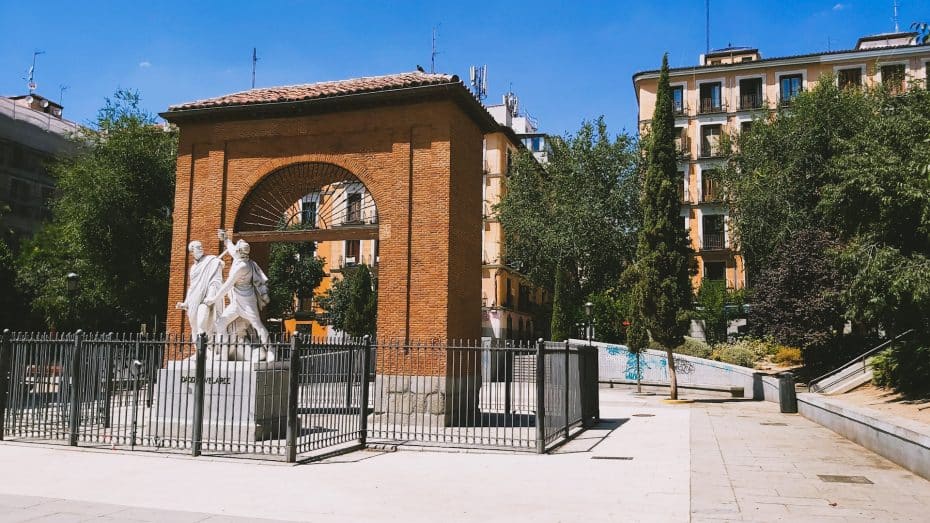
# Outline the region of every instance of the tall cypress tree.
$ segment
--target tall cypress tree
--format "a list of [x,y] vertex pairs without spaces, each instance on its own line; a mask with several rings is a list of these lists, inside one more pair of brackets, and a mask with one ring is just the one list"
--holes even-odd
[[673,103],[668,77],[667,53],[663,58],[657,89],[655,109],[648,138],[646,165],[641,194],[642,222],[638,237],[636,262],[630,275],[634,282],[632,294],[634,328],[630,342],[636,351],[643,349],[650,339],[664,347],[667,352],[671,399],[678,399],[673,349],[682,343],[689,321],[684,313],[691,306],[692,292],[690,281],[691,269],[691,251],[685,230],[680,221],[679,179],[676,156]]

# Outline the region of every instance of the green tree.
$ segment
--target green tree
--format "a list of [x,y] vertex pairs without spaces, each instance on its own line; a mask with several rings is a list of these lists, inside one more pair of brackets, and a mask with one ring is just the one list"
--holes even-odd
[[677,165],[672,94],[669,87],[667,55],[664,55],[657,88],[656,105],[649,132],[646,165],[641,192],[642,225],[639,231],[635,264],[629,269],[626,278],[633,282],[632,295],[633,328],[630,342],[640,351],[650,339],[665,348],[667,355],[671,399],[677,399],[678,391],[673,349],[683,343],[688,326],[688,314],[692,298],[691,280],[691,251],[684,228],[680,220],[680,202],[677,188],[680,183]]
[[314,290],[322,281],[325,276],[324,267],[324,260],[315,256],[316,247],[314,242],[285,242],[283,243],[273,243],[270,248],[268,271],[269,282],[268,282],[270,302],[267,308],[267,313],[272,316],[287,317],[292,317],[296,311],[295,304],[295,298],[299,301],[312,297]]
[[535,285],[548,289],[554,289],[560,276],[565,286],[553,296],[552,337],[569,336],[580,307],[580,298],[614,286],[622,270],[631,262],[638,215],[637,143],[626,133],[612,138],[602,117],[596,122],[583,122],[577,133],[552,140],[548,163],[543,169],[526,150],[518,154],[506,180],[505,193],[495,209],[504,228],[507,262],[525,274]]
[[[86,329],[133,329],[165,314],[166,308],[177,139],[176,133],[156,125],[154,117],[141,108],[138,93],[119,90],[98,113],[94,128],[85,128],[76,139],[80,149],[75,156],[57,161],[50,168],[58,183],[52,221],[23,246],[18,259],[17,285],[30,297],[30,305],[52,328],[67,325],[69,316],[75,315],[75,324]],[[66,295],[65,274],[73,271],[80,275],[81,289],[72,301]]]
[[327,324],[352,336],[375,335],[376,327],[377,303],[377,292],[369,269],[367,265],[360,266],[346,270],[342,279],[334,282],[331,288],[319,298],[318,303],[326,314],[322,321]]

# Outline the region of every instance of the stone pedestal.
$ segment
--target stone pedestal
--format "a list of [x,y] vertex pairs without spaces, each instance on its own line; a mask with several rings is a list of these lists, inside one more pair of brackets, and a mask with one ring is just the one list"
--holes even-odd
[[427,425],[435,427],[452,426],[461,426],[475,423],[479,417],[477,401],[481,377],[475,376],[464,377],[383,375],[378,374],[375,379],[374,390],[374,414],[389,417],[392,422],[403,425]]
[[[204,381],[203,440],[227,443],[249,443],[270,439],[284,439],[286,431],[289,372],[289,362],[257,363],[207,360]],[[169,362],[166,368],[160,370],[156,387],[154,433],[162,438],[189,439],[192,434],[196,380],[196,364],[191,360]]]

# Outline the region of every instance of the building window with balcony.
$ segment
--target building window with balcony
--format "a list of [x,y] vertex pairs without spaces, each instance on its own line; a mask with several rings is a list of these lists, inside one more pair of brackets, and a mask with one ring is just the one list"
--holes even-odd
[[703,231],[702,250],[721,250],[725,248],[724,219],[724,215],[703,215],[702,220]]
[[721,200],[719,174],[716,169],[710,169],[702,172],[702,202],[717,202]]
[[676,151],[680,157],[688,157],[690,154],[690,144],[688,140],[686,127],[675,127],[675,143]]
[[891,94],[899,94],[904,92],[905,88],[905,78],[906,76],[904,64],[883,65],[880,70],[883,85]]
[[739,81],[740,97],[740,109],[745,110],[760,109],[763,104],[763,83],[761,78],[754,78],[750,79],[743,79]]
[[678,186],[679,201],[682,203],[687,203],[688,201],[686,188],[687,182],[685,171],[678,171],[679,179],[683,181]]
[[345,240],[345,266],[353,266],[358,264],[360,260],[360,240]]
[[700,105],[701,113],[722,112],[722,85],[719,81],[713,83],[706,83],[701,85],[699,90],[700,98]]
[[853,88],[858,88],[862,86],[862,69],[856,66],[855,68],[841,69],[837,71],[837,84],[840,89]]
[[316,227],[317,217],[317,201],[315,195],[308,195],[303,198],[301,204],[301,215],[300,224],[311,227]]
[[722,124],[716,124],[714,125],[706,125],[701,127],[701,157],[714,157],[720,155],[720,143],[722,132]]
[[346,223],[357,223],[361,221],[361,209],[362,197],[361,193],[352,193],[347,196],[347,200]]
[[788,104],[794,98],[802,92],[803,88],[803,75],[799,74],[783,75],[779,77],[780,93],[780,102],[783,104]]
[[675,86],[671,88],[673,103],[674,114],[678,115],[683,115],[685,111],[684,96],[684,86]]
[[704,262],[704,279],[718,281],[724,281],[726,278],[726,266],[725,262]]

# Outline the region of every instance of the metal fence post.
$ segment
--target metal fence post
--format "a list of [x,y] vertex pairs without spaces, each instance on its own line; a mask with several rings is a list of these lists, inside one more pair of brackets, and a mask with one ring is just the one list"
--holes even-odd
[[112,343],[108,343],[104,352],[105,363],[104,372],[103,394],[102,419],[104,428],[110,428],[112,383],[113,379],[113,347]]
[[[504,393],[505,413],[505,419],[507,423],[512,423],[512,393],[513,383],[514,361],[514,352],[511,350],[507,350],[504,354],[504,379],[505,389]],[[512,345],[510,348],[513,349]]]
[[362,366],[362,374],[359,407],[359,443],[364,446],[367,442],[367,410],[369,398],[369,378],[371,370],[371,341],[370,336],[365,335],[363,339]]
[[0,343],[0,441],[3,441],[5,430],[5,422],[8,392],[8,385],[9,361],[12,355],[11,338],[11,333],[9,329],[4,329]]
[[589,352],[590,363],[589,361],[589,372],[586,378],[589,380],[592,393],[591,401],[593,402],[593,408],[594,418],[593,423],[600,423],[599,396],[599,350],[593,346]]
[[192,456],[196,457],[202,455],[203,425],[204,409],[205,387],[205,377],[206,355],[207,335],[202,333],[197,337],[196,348],[195,390],[193,420],[192,421],[192,443],[191,452]]
[[299,354],[300,346],[299,333],[293,332],[291,340],[291,349],[289,371],[286,437],[286,462],[295,464],[297,452],[297,439],[299,431],[298,418],[299,370],[300,363]]
[[537,340],[536,353],[536,413],[535,417],[536,431],[536,449],[537,453],[542,454],[546,452],[545,421],[545,341],[541,338]]
[[564,407],[564,436],[566,440],[569,436],[571,420],[570,419],[570,345],[568,340],[565,340],[564,345],[564,389],[563,393]]
[[69,446],[75,446],[78,444],[81,409],[81,367],[80,363],[81,359],[83,333],[80,329],[75,332],[74,348],[72,354],[70,365],[71,383],[70,398],[69,421]]

